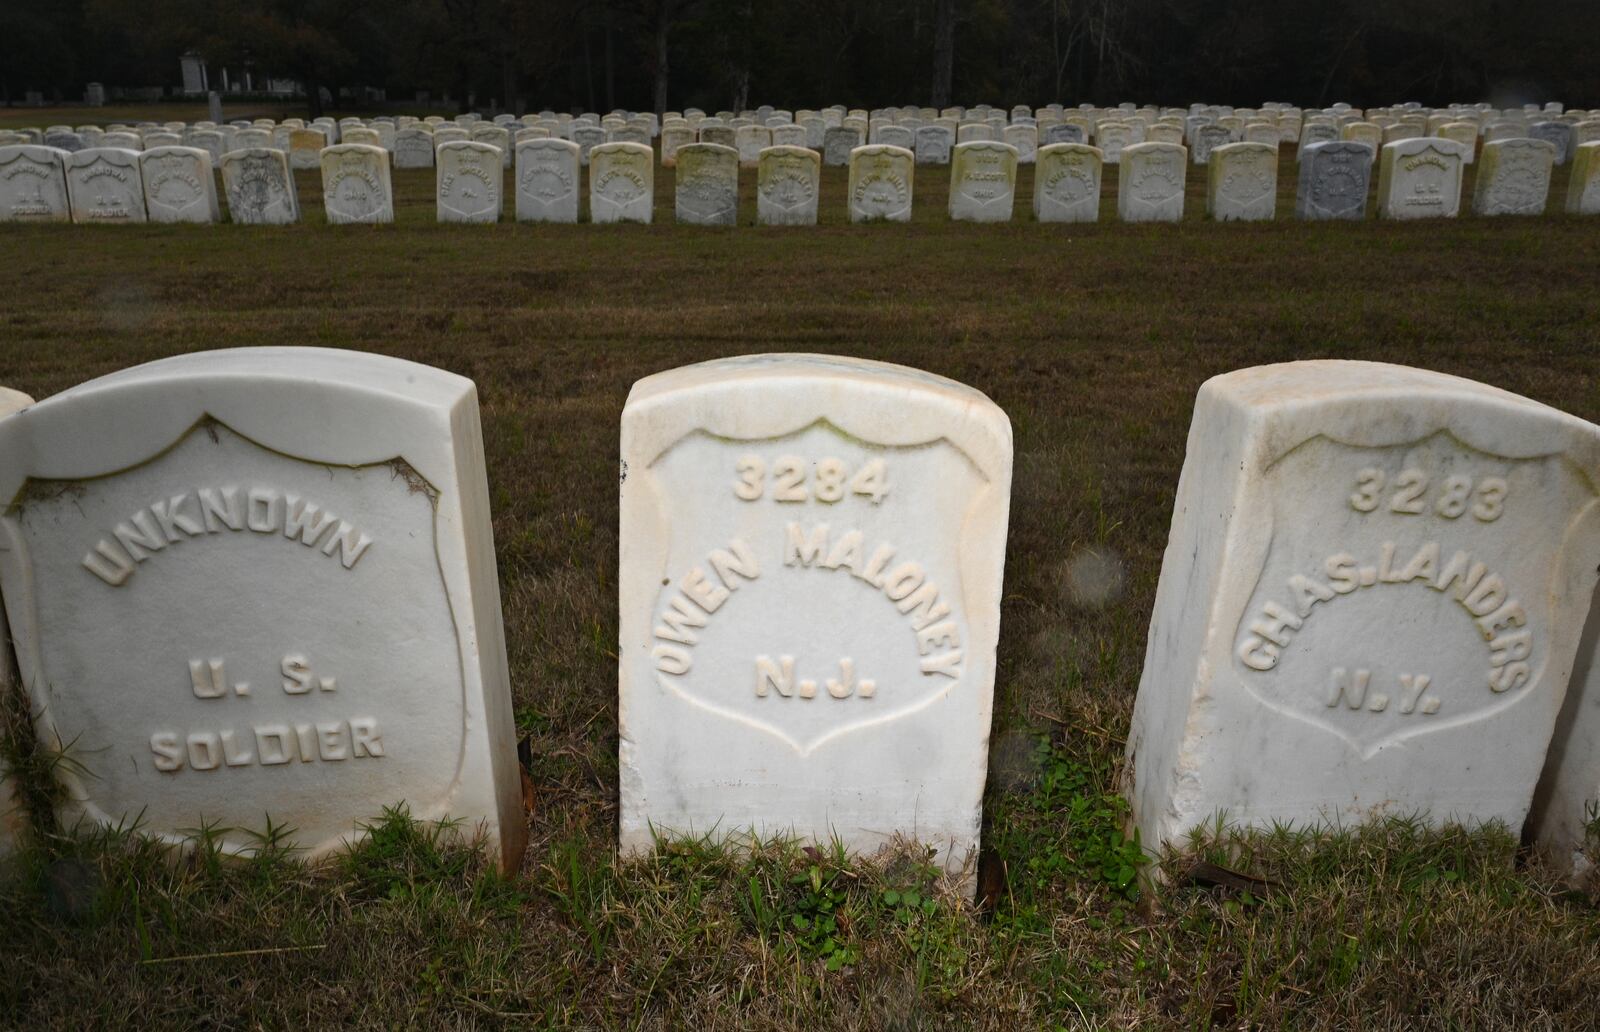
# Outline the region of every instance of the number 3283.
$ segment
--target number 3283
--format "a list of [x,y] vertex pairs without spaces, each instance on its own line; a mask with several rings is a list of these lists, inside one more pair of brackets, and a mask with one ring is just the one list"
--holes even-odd
[[1399,514],[1418,515],[1431,511],[1447,519],[1456,519],[1469,511],[1478,521],[1491,522],[1501,517],[1509,487],[1505,479],[1493,475],[1476,479],[1459,475],[1446,476],[1430,494],[1430,480],[1426,473],[1417,469],[1404,469],[1389,484],[1385,472],[1375,468],[1365,468],[1358,473],[1356,487],[1349,500],[1353,508],[1366,514],[1382,507]]

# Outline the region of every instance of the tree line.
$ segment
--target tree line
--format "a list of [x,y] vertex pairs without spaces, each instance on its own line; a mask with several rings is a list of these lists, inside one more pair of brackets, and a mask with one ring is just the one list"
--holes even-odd
[[77,100],[91,80],[114,86],[178,86],[180,55],[196,52],[212,67],[298,80],[314,112],[352,86],[383,88],[391,102],[410,103],[422,92],[465,108],[588,110],[738,109],[765,102],[782,107],[1115,102],[1254,104],[1273,99],[1308,105],[1487,100],[1503,104],[1559,99],[1583,107],[1600,103],[1600,4],[1592,0],[1221,0],[812,0],[798,5],[748,0],[389,0],[380,4],[324,0],[11,0],[0,4],[0,100],[14,104],[33,89],[52,99]]

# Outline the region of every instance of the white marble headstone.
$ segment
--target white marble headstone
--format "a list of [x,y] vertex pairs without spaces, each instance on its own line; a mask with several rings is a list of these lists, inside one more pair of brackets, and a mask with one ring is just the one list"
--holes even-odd
[[1145,847],[1182,842],[1192,829],[1221,817],[1243,826],[1348,824],[1386,814],[1471,823],[1499,820],[1516,833],[1523,825],[1562,701],[1596,578],[1600,513],[1593,472],[1600,467],[1600,428],[1503,390],[1441,374],[1375,362],[1310,361],[1247,369],[1212,378],[1199,391],[1158,590],[1128,749],[1134,815]]
[[577,223],[579,209],[580,145],[562,139],[548,138],[521,141],[516,144],[516,217],[518,221],[540,222]]
[[1380,217],[1388,219],[1409,219],[1439,217],[1454,217],[1458,214],[1462,182],[1464,147],[1453,141],[1431,137],[1413,137],[1385,144],[1379,159],[1378,210]]
[[71,217],[65,167],[67,153],[57,149],[25,144],[0,146],[0,221],[69,221]]
[[698,143],[683,146],[678,150],[675,172],[675,219],[680,224],[711,226],[734,226],[737,222],[739,161],[735,148],[712,143]]
[[285,154],[278,149],[262,147],[237,150],[225,153],[220,164],[223,187],[233,223],[274,225],[291,224],[299,220],[300,212],[295,182]]
[[914,190],[915,156],[913,152],[902,147],[884,144],[870,144],[853,149],[850,156],[847,188],[850,222],[886,221],[909,221],[912,213]]
[[503,162],[501,150],[496,144],[475,140],[449,142],[438,147],[436,157],[436,217],[439,222],[474,223],[496,223],[500,218]]
[[139,158],[147,214],[150,222],[211,224],[221,220],[211,157],[206,150],[194,147],[166,146],[150,148],[140,153]]
[[1041,222],[1094,222],[1098,220],[1101,195],[1102,155],[1099,149],[1080,143],[1052,143],[1040,148],[1036,154],[1033,206],[1034,217]]
[[73,221],[82,224],[113,224],[142,223],[146,221],[144,193],[138,160],[139,152],[117,148],[103,147],[86,149],[67,154],[65,160],[68,189]]
[[800,146],[776,145],[762,150],[759,158],[757,180],[757,222],[762,225],[816,225],[820,187],[821,156],[816,152]]
[[40,741],[72,757],[56,771],[66,792],[60,819],[110,825],[138,819],[144,832],[178,844],[204,823],[216,824],[228,852],[250,852],[269,817],[312,857],[336,850],[385,807],[403,801],[421,819],[459,818],[469,833],[482,827],[505,867],[514,865],[525,837],[476,392],[471,380],[384,356],[315,348],[260,348],[190,354],[137,367],[72,388],[0,422],[0,492],[10,503],[0,522],[0,585]]
[[1002,222],[1011,220],[1014,205],[1018,160],[1017,149],[1006,142],[980,141],[959,143],[952,153],[947,214],[952,220],[978,222]]
[[589,155],[590,221],[597,224],[625,222],[649,224],[652,220],[654,201],[654,157],[652,149],[646,144],[620,142],[601,144],[593,147]]
[[623,851],[649,850],[654,832],[735,835],[747,829],[826,842],[835,835],[852,849],[872,853],[898,835],[925,841],[951,871],[970,864],[978,844],[1012,462],[1010,423],[1000,409],[973,388],[920,371],[868,361],[812,355],[759,355],[704,363],[652,376],[634,385],[622,417],[620,640],[621,840]]
[[380,148],[361,144],[338,144],[323,149],[320,154],[324,209],[329,224],[393,223],[394,217],[392,181],[387,153]]
[[1161,221],[1166,222],[1182,221],[1184,208],[1187,164],[1186,149],[1180,145],[1164,143],[1145,143],[1127,146],[1122,152],[1118,180],[1118,215],[1121,220],[1129,222]]
[[1246,221],[1273,220],[1276,209],[1278,150],[1276,145],[1256,142],[1241,142],[1222,145],[1212,150],[1207,165],[1207,209],[1210,216],[1219,221]]
[[1557,153],[1555,146],[1549,141],[1525,138],[1496,141],[1485,145],[1478,167],[1473,197],[1473,213],[1482,216],[1515,215],[1540,215],[1544,213],[1549,193],[1551,176]]

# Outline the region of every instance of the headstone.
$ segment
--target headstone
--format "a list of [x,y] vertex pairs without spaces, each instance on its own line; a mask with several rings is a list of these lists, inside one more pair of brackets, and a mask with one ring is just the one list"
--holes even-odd
[[519,142],[516,146],[516,178],[515,199],[517,220],[527,222],[574,223],[578,222],[580,185],[580,149],[578,144],[565,140],[550,138]]
[[1057,123],[1042,130],[1042,141],[1045,146],[1064,143],[1075,144],[1087,144],[1087,134],[1082,126],[1074,123]]
[[1329,141],[1308,146],[1302,154],[1299,167],[1295,215],[1301,220],[1361,220],[1365,218],[1373,162],[1371,149],[1367,144],[1353,141]]
[[71,153],[87,149],[86,143],[78,133],[66,127],[59,127],[46,130],[43,136],[43,146]]
[[1231,134],[1225,127],[1213,124],[1205,124],[1197,127],[1193,135],[1193,162],[1198,165],[1207,165],[1211,154],[1217,147],[1229,145]]
[[321,173],[325,216],[330,224],[390,223],[394,221],[393,193],[388,155],[379,148],[360,144],[340,144],[325,148],[321,153]]
[[1568,184],[1565,206],[1566,213],[1573,215],[1587,215],[1600,214],[1600,142],[1579,144],[1575,149]]
[[677,151],[682,147],[695,142],[696,134],[694,130],[685,126],[667,126],[662,129],[660,137],[661,155],[661,165],[666,168],[675,167]]
[[489,841],[503,868],[515,867],[525,835],[475,388],[462,377],[392,358],[317,348],[250,348],[183,355],[129,369],[59,394],[0,424],[0,482],[8,499],[0,577],[25,689],[33,701],[39,738],[47,748],[65,747],[74,762],[60,765],[62,825],[137,826],[159,839],[179,845],[210,824],[224,853],[251,853],[269,819],[311,858],[337,852],[385,807],[404,801],[423,820],[454,818]]
[[996,138],[995,132],[987,123],[981,122],[963,124],[959,126],[956,136],[957,145],[969,142],[993,142]]
[[898,147],[915,153],[916,139],[915,132],[907,127],[896,125],[886,125],[881,129],[877,143]]
[[1555,164],[1566,165],[1572,147],[1573,127],[1565,122],[1553,121],[1539,121],[1528,126],[1527,134],[1530,138],[1551,143],[1556,149]]
[[503,162],[500,149],[491,143],[474,140],[452,142],[440,146],[436,153],[436,220],[442,223],[497,223],[500,218]]
[[841,126],[837,128],[830,128],[824,133],[823,156],[824,164],[831,167],[844,167],[849,164],[850,154],[856,147],[863,145],[863,134],[854,128]]
[[[1355,122],[1347,124],[1341,128],[1341,140],[1366,144],[1370,149],[1371,155],[1375,158],[1382,146],[1382,140],[1383,132],[1382,127],[1370,122]],[[1304,149],[1299,154],[1304,162]]]
[[353,126],[343,130],[341,136],[342,141],[346,143],[358,143],[373,146],[382,147],[382,140],[376,129],[359,126]]
[[1479,135],[1479,129],[1475,123],[1462,121],[1448,121],[1431,134],[1457,143],[1461,146],[1464,164],[1470,165],[1474,163]]
[[1462,176],[1463,155],[1461,146],[1455,142],[1438,138],[1418,137],[1385,144],[1379,161],[1378,209],[1379,217],[1389,219],[1409,219],[1433,217],[1454,217],[1458,214]]
[[1039,136],[1035,126],[1026,124],[1008,126],[1002,133],[1003,141],[1015,149],[1019,165],[1031,165],[1035,163]]
[[916,160],[919,165],[948,165],[953,145],[953,135],[948,127],[940,125],[924,125],[915,131],[915,148]]
[[224,155],[220,165],[224,193],[227,199],[231,220],[237,224],[260,225],[285,225],[299,221],[300,213],[295,182],[285,154],[279,150],[265,147],[235,150]]
[[143,185],[138,162],[139,152],[107,147],[66,154],[64,160],[73,222],[107,224],[146,222]]
[[1038,222],[1094,222],[1098,220],[1101,193],[1102,155],[1098,148],[1079,143],[1054,143],[1040,148],[1036,156],[1034,179],[1033,214]]
[[1003,222],[1011,220],[1014,201],[1018,159],[1016,149],[1007,143],[980,141],[957,144],[951,162],[948,208],[949,217],[954,221]]
[[772,146],[772,132],[764,126],[758,125],[740,126],[735,132],[735,146],[739,153],[740,167],[746,169],[755,169],[758,165],[761,151],[766,148]]
[[710,226],[733,226],[737,224],[739,160],[735,148],[711,143],[698,143],[680,147],[675,172],[675,219],[680,224]]
[[1118,218],[1128,222],[1179,222],[1183,217],[1187,164],[1186,149],[1180,145],[1159,143],[1145,143],[1130,146],[1124,150],[1118,185]]
[[1278,143],[1239,142],[1216,147],[1209,156],[1208,169],[1207,214],[1217,221],[1271,221],[1275,216],[1277,187]]
[[605,143],[608,135],[607,131],[601,128],[590,126],[576,126],[572,132],[572,142],[578,143],[580,150],[580,165],[587,167],[589,163],[589,157],[593,148]]
[[1240,827],[1341,826],[1382,816],[1523,828],[1596,582],[1600,513],[1591,471],[1600,468],[1600,428],[1496,388],[1423,370],[1365,362],[1315,361],[1246,369],[1211,379],[1200,389],[1159,584],[1127,752],[1134,817],[1145,848],[1182,843],[1191,830],[1219,819]]
[[590,197],[590,219],[592,223],[601,224],[621,222],[651,223],[654,204],[654,154],[648,145],[633,143],[605,143],[591,149],[589,167]]
[[205,150],[192,147],[167,147],[149,148],[138,156],[148,221],[159,223],[191,223],[210,224],[221,220],[211,157]]
[[787,834],[871,854],[903,834],[934,847],[934,862],[970,877],[980,829],[1012,457],[1010,424],[997,406],[966,385],[900,366],[815,355],[756,355],[658,373],[634,385],[622,417],[620,632],[621,848],[628,853],[650,850],[657,834]]
[[418,125],[396,131],[393,158],[394,167],[398,169],[417,169],[435,167],[435,144],[433,133]]
[[443,125],[434,130],[431,137],[432,143],[435,148],[445,143],[471,140],[471,134],[469,130],[459,126]]
[[1275,124],[1264,123],[1251,123],[1245,127],[1244,136],[1244,142],[1262,143],[1272,146],[1276,155],[1281,139],[1281,132]]
[[[796,147],[807,148],[807,134],[804,128],[796,124],[790,123],[784,123],[771,127],[772,141],[773,146]],[[817,156],[820,162],[820,151]]]
[[825,132],[829,127],[826,119],[820,115],[810,115],[797,118],[797,123],[805,129],[806,135],[805,145],[810,149],[816,150],[820,153],[824,147]]
[[852,223],[874,221],[911,221],[914,187],[915,156],[913,152],[901,147],[883,144],[871,144],[855,148],[850,156],[847,190],[849,218]]
[[[67,222],[71,217],[66,174],[66,152],[52,148],[23,144],[0,146],[0,221],[47,222]],[[0,391],[0,404],[9,395]]]
[[1507,215],[1542,215],[1545,211],[1556,154],[1556,147],[1547,141],[1534,139],[1509,139],[1485,145],[1477,173],[1472,205],[1474,214],[1482,216]]
[[319,168],[321,161],[321,150],[328,145],[322,127],[307,127],[305,128],[292,128],[288,135],[288,151],[291,168],[297,170],[310,170]]
[[1336,141],[1340,139],[1340,130],[1338,126],[1330,121],[1306,122],[1302,129],[1296,152],[1297,161],[1302,160],[1306,148],[1317,143]]
[[821,156],[813,150],[798,146],[776,145],[762,150],[758,163],[757,186],[757,221],[759,225],[810,226],[817,224],[820,181]]
[[1132,128],[1124,122],[1101,122],[1097,127],[1095,136],[1096,144],[1102,152],[1104,164],[1120,164],[1121,155],[1125,147],[1133,145],[1134,141]]

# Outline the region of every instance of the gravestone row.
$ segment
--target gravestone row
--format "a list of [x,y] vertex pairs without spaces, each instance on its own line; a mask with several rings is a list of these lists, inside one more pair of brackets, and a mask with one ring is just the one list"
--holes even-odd
[[[467,379],[392,358],[322,349],[262,348],[184,355],[105,376],[38,403],[0,391],[0,589],[20,680],[0,687],[25,697],[40,749],[61,754],[56,824],[139,827],[176,847],[211,826],[226,853],[250,853],[277,827],[312,857],[345,848],[382,807],[404,800],[418,817],[461,820],[511,868],[525,837],[476,389]],[[1585,820],[1600,791],[1600,615],[1594,555],[1600,548],[1600,428],[1490,386],[1419,370],[1364,362],[1298,362],[1219,375],[1199,390],[1128,746],[1126,790],[1143,844],[1154,850],[1220,818],[1246,826],[1342,824],[1389,813],[1529,828],[1569,872],[1591,865]],[[912,369],[827,355],[755,355],[674,369],[637,382],[622,409],[619,571],[620,848],[649,851],[660,835],[791,835],[870,853],[905,838],[923,842],[968,891],[979,841],[1012,470],[1011,424],[995,403],[966,385]],[[891,205],[910,152],[879,144],[861,203]],[[1160,143],[1129,147],[1130,165],[1163,183],[1186,166]],[[0,770],[0,852],[28,832],[11,780]],[[1005,146],[980,140],[978,185],[1011,157]]]
[[[0,146],[0,221],[70,221],[82,223],[217,222],[221,213],[213,168],[219,170],[230,216],[241,224],[286,224],[300,219],[292,155],[267,146],[228,151],[215,160],[202,148],[163,145],[142,151],[101,147],[69,152],[27,144]],[[591,222],[652,222],[655,190],[653,151],[642,142],[599,143],[590,148],[552,137],[517,142],[510,169],[515,219],[576,223],[586,163]],[[739,169],[756,169],[758,224],[813,225],[827,154],[788,144],[763,147],[749,159],[733,146],[685,142],[673,152],[677,220],[693,225],[736,225]],[[1444,137],[1413,137],[1385,144],[1377,163],[1377,213],[1387,219],[1454,217],[1460,210],[1466,148]],[[1547,141],[1509,137],[1484,144],[1471,202],[1477,215],[1536,215],[1544,213],[1558,150]],[[1352,139],[1307,144],[1300,158],[1295,213],[1299,219],[1365,219],[1374,162],[1370,146]],[[506,151],[479,139],[441,142],[430,154],[436,178],[436,216],[440,222],[493,223],[502,217]],[[394,190],[387,152],[375,144],[346,142],[316,150],[326,217],[331,224],[393,222]],[[1271,220],[1276,216],[1278,157],[1274,145],[1250,141],[1217,145],[1206,156],[1206,212],[1217,221]],[[1190,152],[1179,142],[1125,144],[1118,152],[1117,215],[1126,222],[1182,220]],[[1010,221],[1014,210],[1020,152],[1009,143],[972,141],[956,144],[950,157],[949,218],[960,221]],[[1035,150],[1033,213],[1037,221],[1096,221],[1106,151],[1082,143],[1053,143]],[[893,144],[854,145],[844,155],[850,221],[907,221],[911,214],[916,151]],[[1576,146],[1564,209],[1571,214],[1600,214],[1600,140]]]

